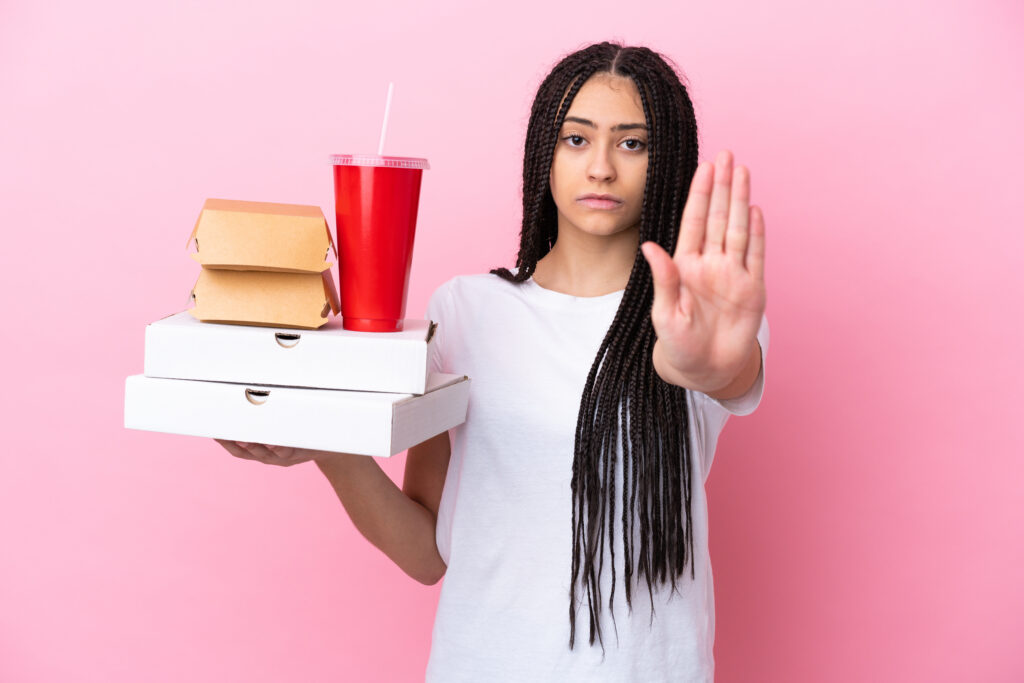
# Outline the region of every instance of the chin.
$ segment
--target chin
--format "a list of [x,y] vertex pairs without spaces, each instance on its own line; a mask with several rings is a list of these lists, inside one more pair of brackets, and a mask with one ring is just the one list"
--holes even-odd
[[567,215],[560,212],[560,220],[567,222],[581,232],[597,236],[609,236],[635,228],[638,228],[640,217],[636,216],[632,221],[623,221],[623,215],[588,211],[583,213],[575,213]]
[[630,230],[632,226],[606,221],[591,221],[578,224],[581,231],[594,235],[605,236],[609,236]]

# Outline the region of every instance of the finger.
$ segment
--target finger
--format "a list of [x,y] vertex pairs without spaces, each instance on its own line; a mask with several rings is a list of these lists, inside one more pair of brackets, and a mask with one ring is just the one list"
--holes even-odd
[[675,262],[661,246],[654,242],[649,241],[641,245],[641,249],[651,269],[654,287],[654,292],[652,310],[652,319],[661,320],[668,320],[679,303],[680,291],[680,277],[678,267]]
[[673,258],[678,260],[682,254],[691,254],[700,255],[705,237],[705,229],[715,167],[711,162],[702,162],[698,167],[691,181],[690,187],[683,213],[681,232],[674,253]]
[[750,185],[749,171],[744,166],[740,165],[735,167],[733,172],[725,247],[726,253],[732,257],[738,265],[743,265],[749,237],[749,207]]
[[284,460],[286,464],[291,465],[299,464],[313,460],[323,452],[313,449],[299,448],[295,447],[275,446],[267,445],[270,450]]
[[265,446],[275,457],[286,459],[290,459],[294,456],[296,448],[267,444]]
[[247,446],[250,453],[263,462],[274,462],[280,460],[280,458],[270,451],[265,444],[252,443]]
[[231,454],[236,457],[247,459],[256,459],[249,454],[246,450],[235,442],[228,440],[214,439]]
[[760,208],[756,205],[750,207],[750,234],[745,266],[756,280],[763,281],[765,266],[765,226],[763,214]]
[[266,445],[267,449],[285,465],[291,465],[300,463],[311,459],[310,451],[293,447],[274,445]]
[[256,444],[248,442],[236,441],[235,444],[245,455],[240,457],[245,457],[248,459],[264,462],[266,456],[258,450],[260,444]]
[[702,254],[724,252],[724,238],[728,219],[730,187],[732,179],[732,156],[730,150],[723,150],[718,155],[715,166],[714,180],[707,217],[707,228]]

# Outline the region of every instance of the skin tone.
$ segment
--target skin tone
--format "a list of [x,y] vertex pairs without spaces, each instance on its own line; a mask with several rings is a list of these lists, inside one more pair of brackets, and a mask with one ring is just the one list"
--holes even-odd
[[[652,240],[639,245],[639,226],[648,160],[648,135],[638,91],[632,79],[596,73],[580,88],[567,113],[552,160],[550,187],[557,208],[558,238],[551,251],[538,261],[533,280],[544,288],[581,297],[599,296],[625,289],[638,247],[651,268],[654,284],[652,322],[657,338],[653,353],[654,368],[665,381],[723,399],[744,395],[760,372],[761,353],[756,337],[766,305],[764,276],[765,226],[761,209],[750,204],[750,172],[743,166],[734,167],[730,150],[719,151],[715,161],[700,163],[692,180],[675,250],[671,255]],[[217,439],[234,456],[280,466],[337,458],[365,458],[361,456]],[[622,201],[612,209],[594,209],[583,204],[578,198],[588,193],[613,195]]]

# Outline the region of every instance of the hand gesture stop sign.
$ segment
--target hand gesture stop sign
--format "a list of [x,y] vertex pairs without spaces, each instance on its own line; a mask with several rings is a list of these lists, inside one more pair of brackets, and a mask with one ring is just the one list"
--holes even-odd
[[653,273],[654,291],[651,318],[657,338],[653,354],[654,368],[665,381],[709,394],[727,387],[752,362],[760,362],[757,334],[766,305],[764,276],[765,228],[761,208],[749,205],[750,187],[749,171],[741,165],[733,169],[732,154],[727,150],[719,153],[716,163],[700,163],[692,180],[674,255],[670,255],[654,241],[643,242],[641,249]]

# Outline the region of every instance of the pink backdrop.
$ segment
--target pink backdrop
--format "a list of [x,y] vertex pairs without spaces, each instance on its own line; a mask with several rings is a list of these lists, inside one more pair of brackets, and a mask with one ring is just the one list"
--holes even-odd
[[[212,441],[122,429],[123,378],[142,371],[144,324],[183,308],[198,269],[184,245],[205,197],[333,205],[327,153],[375,151],[387,81],[396,82],[387,153],[428,157],[408,312],[419,317],[433,288],[448,277],[514,263],[523,135],[535,87],[560,55],[594,40],[617,38],[668,53],[691,79],[705,159],[727,146],[751,169],[754,200],[766,210],[771,341],[766,399],[757,413],[727,425],[709,484],[717,612],[716,656],[719,681],[1023,681],[1024,508],[1021,504],[1020,363],[1020,218],[1022,92],[1019,3],[801,2],[790,0],[755,7],[733,2],[592,2],[571,7],[529,0],[495,8],[478,2],[373,3],[7,2],[0,5],[0,193],[3,225],[3,441],[0,466],[0,681],[400,681],[422,679],[438,590],[410,580],[355,531],[327,483],[311,463],[284,470],[233,458]],[[404,455],[384,463],[400,482]]]

